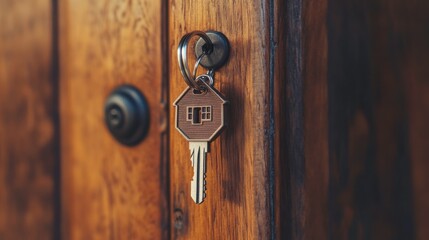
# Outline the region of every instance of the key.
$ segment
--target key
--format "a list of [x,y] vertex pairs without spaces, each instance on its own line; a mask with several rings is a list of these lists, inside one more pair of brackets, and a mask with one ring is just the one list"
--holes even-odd
[[202,203],[205,197],[205,187],[206,179],[205,181],[206,173],[206,155],[208,146],[208,142],[190,142],[189,146],[191,153],[191,159],[193,170],[193,178],[191,182],[191,196],[195,203],[199,204]]
[[[176,110],[176,122],[175,120],[176,129],[190,142],[189,145],[192,167],[193,167],[193,177],[191,183],[191,197],[195,203],[200,204],[203,202],[206,196],[206,159],[209,148],[209,143],[218,136],[225,126],[226,118],[226,107],[228,103],[218,91],[209,84],[214,82],[212,77],[204,74],[196,78],[203,86],[204,91],[195,90],[189,87],[182,93],[174,103]],[[205,82],[209,79],[209,83]]]

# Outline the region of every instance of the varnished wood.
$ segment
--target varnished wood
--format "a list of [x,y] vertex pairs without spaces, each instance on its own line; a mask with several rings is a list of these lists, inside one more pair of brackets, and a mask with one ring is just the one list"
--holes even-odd
[[[166,102],[161,85],[163,81],[162,36],[161,2],[144,0],[136,1],[61,1],[60,6],[61,29],[60,33],[61,77],[62,181],[63,239],[161,239],[168,235],[168,207],[165,193],[166,179],[165,171],[160,167],[166,167],[165,158],[161,159],[165,147],[161,136],[164,135],[166,119],[162,102]],[[140,145],[129,148],[121,145],[112,137],[104,124],[103,108],[105,99],[112,90],[122,84],[132,84],[142,91],[148,102],[150,110],[150,123],[148,135]]]
[[[187,86],[181,76],[178,66],[176,52],[179,41],[184,34],[196,30],[216,30],[226,35],[231,45],[230,61],[215,73],[215,86],[230,102],[230,122],[225,130],[210,146],[210,151],[207,155],[207,197],[201,205],[195,205],[190,196],[190,182],[192,178],[192,169],[190,160],[189,143],[174,129],[170,129],[171,137],[170,167],[171,175],[171,189],[172,239],[264,239],[272,237],[271,222],[273,216],[271,212],[270,170],[270,125],[270,59],[269,25],[270,19],[268,1],[198,1],[180,0],[169,2],[170,92],[170,98],[175,99]],[[174,126],[174,114],[170,115],[170,125]],[[174,113],[174,108],[170,106],[170,113]]]
[[280,69],[275,70],[279,76],[285,76],[285,84],[279,88],[278,97],[285,91],[287,96],[278,104],[277,120],[282,118],[281,110],[286,111],[286,122],[275,126],[280,133],[276,155],[276,169],[287,169],[286,176],[276,176],[276,186],[277,220],[276,235],[281,239],[428,239],[427,168],[428,151],[427,116],[427,73],[428,35],[424,33],[428,4],[416,1],[347,1],[330,0],[317,2],[288,1],[286,6],[279,5],[279,11],[287,12],[286,22],[283,26],[279,17],[279,29],[276,33],[286,32],[286,45],[279,44],[279,51],[284,53],[287,59],[278,61]]
[[53,67],[55,58],[53,49],[52,12],[51,1],[46,0],[30,1],[13,1],[1,0],[0,5],[0,239],[53,239],[58,237],[59,222],[57,177],[58,171],[57,164],[58,136],[56,106],[56,81]]
[[[63,239],[384,239],[429,239],[428,169],[429,147],[428,41],[427,26],[429,5],[423,1],[377,0],[263,1],[195,1],[185,0],[157,2],[146,0],[60,1],[60,12],[56,12],[56,1],[0,1],[0,239],[58,239],[61,223]],[[195,205],[190,196],[191,166],[188,143],[174,128],[174,109],[171,103],[186,87],[177,66],[176,47],[183,34],[195,30],[215,30],[223,32],[231,42],[230,62],[215,73],[215,86],[231,102],[229,127],[210,146],[207,163],[207,197],[202,205]],[[140,145],[130,148],[118,144],[104,126],[103,107],[105,99],[114,88],[128,82],[142,90],[150,104],[151,119],[149,135]],[[59,185],[61,181],[62,219],[59,210]],[[58,167],[59,149],[62,157],[61,180]],[[60,94],[61,133],[57,114]],[[61,58],[57,59],[57,38],[60,42]],[[58,13],[61,21],[59,34],[56,25]],[[59,69],[61,82],[56,83]]]
[[[328,64],[329,104],[330,110],[329,114],[330,172],[330,233],[333,238],[340,239],[353,235],[360,239],[372,238],[377,239],[411,239],[415,237],[414,214],[415,210],[420,211],[413,207],[413,188],[411,166],[415,163],[409,147],[408,123],[408,114],[406,110],[408,77],[400,72],[405,70],[403,54],[410,49],[410,40],[414,42],[420,26],[408,23],[408,17],[401,16],[404,8],[410,7],[409,3],[401,1],[358,1],[346,3],[339,1],[331,1],[328,12],[329,51]],[[425,5],[413,5],[411,12],[415,13]],[[403,23],[409,30],[408,34],[401,34]],[[350,32],[345,29],[355,29]]]
[[[287,149],[287,141],[291,141],[292,132],[286,128],[292,125],[290,119],[293,118],[292,114],[296,112],[290,105],[286,105],[288,101],[288,95],[286,91],[287,84],[286,77],[286,63],[293,64],[297,62],[297,59],[293,57],[295,51],[288,51],[286,56],[287,46],[291,46],[290,42],[295,35],[290,32],[292,28],[287,26],[294,23],[285,16],[294,16],[291,14],[284,14],[289,8],[292,13],[292,8],[287,7],[286,1],[279,1],[274,6],[274,19],[273,23],[274,32],[271,36],[277,42],[277,54],[273,56],[276,61],[274,64],[274,79],[277,80],[274,84],[274,89],[273,93],[276,100],[273,105],[274,109],[275,133],[274,144],[274,180],[275,186],[274,190],[275,232],[276,239],[285,239],[290,237],[288,235],[291,231],[292,223],[290,218],[291,214],[291,198],[289,189],[291,188],[291,174],[288,170],[288,161],[289,157],[286,157],[288,153],[293,153]],[[292,73],[292,69],[297,69],[289,67],[287,72]],[[291,112],[286,110],[291,108]],[[289,32],[288,36],[285,32]]]
[[[391,67],[392,74],[401,80],[404,89],[406,98],[402,107],[404,110],[404,115],[409,117],[405,121],[403,132],[409,139],[409,143],[405,142],[408,155],[411,161],[409,166],[411,185],[405,194],[410,194],[408,201],[411,202],[412,210],[409,218],[413,219],[407,226],[416,232],[413,234],[417,240],[429,239],[429,177],[428,173],[429,167],[429,80],[429,44],[429,36],[426,23],[429,21],[429,2],[412,0],[404,6],[399,0],[388,4],[391,14],[399,18],[394,26],[396,43],[398,47],[396,63],[400,68]],[[398,185],[403,183],[398,181]]]
[[278,239],[328,239],[328,208],[329,154],[327,137],[328,133],[328,100],[327,77],[327,44],[326,17],[327,1],[295,1],[279,2],[276,8],[277,20],[274,24],[276,30],[275,34],[278,45],[275,68],[276,76],[275,88],[276,122],[275,160],[276,186],[276,235]]

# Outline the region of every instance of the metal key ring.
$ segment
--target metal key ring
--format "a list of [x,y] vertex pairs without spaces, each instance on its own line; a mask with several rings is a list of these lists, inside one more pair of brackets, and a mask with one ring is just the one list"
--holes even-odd
[[197,71],[201,61],[204,56],[206,56],[206,54],[204,51],[197,59],[196,63],[195,61],[194,69],[192,74],[192,78],[196,81],[197,80],[196,77]]
[[[196,35],[200,36],[206,43],[208,48],[204,49],[203,53],[198,59],[196,63],[196,67],[198,67],[199,63],[204,55],[206,55],[210,53],[213,49],[213,44],[209,37],[203,32],[201,31],[194,31],[192,32],[184,35],[179,43],[178,50],[177,48],[179,66],[181,73],[183,76],[186,83],[191,87],[195,89],[200,89],[201,87],[196,81],[194,76],[192,76],[190,71],[188,67],[187,52],[188,44],[191,38],[195,36]],[[196,69],[194,69],[194,72],[196,72]]]
[[211,86],[215,85],[214,84],[214,80],[212,76],[208,74],[201,74],[203,75],[199,75],[196,79],[196,81],[204,81],[204,79],[207,79],[208,80],[208,84]]

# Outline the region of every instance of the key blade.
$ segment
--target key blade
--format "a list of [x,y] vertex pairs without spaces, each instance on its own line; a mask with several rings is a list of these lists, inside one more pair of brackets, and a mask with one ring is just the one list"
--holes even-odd
[[190,142],[191,159],[193,168],[193,178],[191,182],[191,196],[195,203],[200,204],[202,203],[205,197],[205,193],[206,161],[206,155],[208,148],[208,142]]

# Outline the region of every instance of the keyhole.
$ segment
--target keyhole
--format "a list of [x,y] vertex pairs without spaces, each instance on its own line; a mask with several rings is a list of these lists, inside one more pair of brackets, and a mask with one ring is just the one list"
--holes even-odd
[[123,124],[124,120],[123,118],[123,114],[121,110],[117,107],[115,106],[109,110],[109,121],[112,127],[116,128],[120,128]]
[[201,122],[201,107],[194,107],[193,110],[193,124],[200,124]]

